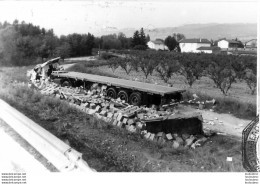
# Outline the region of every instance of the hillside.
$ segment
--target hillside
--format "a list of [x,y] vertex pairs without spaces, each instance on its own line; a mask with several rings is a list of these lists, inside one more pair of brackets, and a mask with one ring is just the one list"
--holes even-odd
[[[189,24],[177,27],[168,27],[149,29],[144,29],[146,34],[149,34],[151,39],[160,38],[164,39],[164,38],[173,33],[180,33],[184,34],[187,38],[204,38],[216,40],[217,39],[225,37],[228,38],[236,38],[236,37],[243,41],[249,40],[257,37],[257,24],[250,23],[250,24],[239,23],[235,24],[223,24],[212,23],[208,24]],[[108,29],[110,30],[105,29],[100,31],[100,32],[97,36],[116,33],[123,32],[127,37],[131,37],[136,29],[132,28],[119,29],[113,28],[115,29]]]

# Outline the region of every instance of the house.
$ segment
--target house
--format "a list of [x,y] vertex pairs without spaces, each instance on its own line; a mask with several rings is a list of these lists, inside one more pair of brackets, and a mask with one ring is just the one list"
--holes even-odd
[[220,53],[220,49],[221,50],[219,47],[213,46],[211,47],[201,47],[197,48],[197,51],[199,51],[203,53],[207,53],[212,54],[212,53],[217,54],[215,53]]
[[147,44],[150,49],[159,50],[168,50],[168,48],[164,43],[164,41],[160,39],[157,39],[153,41],[149,41]]
[[250,40],[246,42],[245,43],[245,47],[246,49],[250,49],[254,50],[257,49],[257,39],[254,39]]
[[221,39],[217,41],[217,46],[221,48],[222,49],[228,49],[226,50],[230,49],[233,50],[231,49],[243,48],[243,45],[241,41],[235,40],[223,39]]
[[207,39],[203,39],[199,38],[199,39],[194,38],[192,39],[184,39],[179,42],[179,47],[180,45],[181,52],[196,52],[194,53],[202,52],[199,50],[197,50],[198,48],[203,47],[209,47],[211,46],[211,42]]

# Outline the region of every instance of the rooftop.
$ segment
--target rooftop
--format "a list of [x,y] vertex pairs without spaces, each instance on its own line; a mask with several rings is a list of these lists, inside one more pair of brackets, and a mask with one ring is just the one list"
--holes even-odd
[[155,44],[163,44],[165,43],[161,40],[153,40],[155,41],[150,41],[153,42]]
[[237,44],[241,43],[240,42],[235,40],[229,39],[222,39],[218,40],[218,42],[224,40],[230,43]]

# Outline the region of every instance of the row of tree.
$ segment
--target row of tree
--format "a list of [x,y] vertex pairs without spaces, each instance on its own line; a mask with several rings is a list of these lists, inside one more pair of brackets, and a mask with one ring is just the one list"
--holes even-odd
[[203,76],[209,77],[214,83],[217,88],[219,88],[224,95],[227,95],[230,88],[232,84],[239,80],[244,80],[247,84],[253,95],[256,89],[256,57],[252,56],[217,55],[213,54],[193,53],[159,52],[149,51],[134,51],[126,52],[121,56],[123,57],[113,58],[109,61],[109,66],[114,72],[119,65],[128,75],[133,70],[142,72],[146,78],[150,75],[152,75],[156,70],[163,82],[168,83],[170,78],[175,74],[182,75],[185,79],[185,81],[191,88],[195,81],[199,80]]
[[133,37],[128,38],[123,33],[107,35],[99,37],[95,37],[91,34],[78,34],[76,33],[67,35],[63,35],[59,37],[55,35],[52,29],[48,30],[41,28],[30,23],[20,22],[16,19],[12,24],[5,21],[4,23],[0,23],[0,65],[16,65],[20,66],[23,65],[34,64],[37,62],[42,62],[44,58],[50,58],[60,56],[61,58],[83,56],[87,56],[92,54],[92,48],[98,48],[103,50],[118,49],[116,50],[127,49],[132,49],[147,50],[147,43],[150,39],[149,35],[146,36],[143,29],[134,33]]
[[106,50],[117,49],[115,50],[128,49],[145,50],[149,47],[147,47],[147,42],[150,41],[150,36],[148,35],[146,36],[144,32],[143,28],[141,28],[140,31],[136,30],[133,35],[133,37],[126,37],[126,35],[125,34],[121,32],[117,34],[103,35],[105,36],[97,37],[95,39],[95,46],[93,47],[98,48],[104,50]]
[[[63,58],[68,57],[82,56],[91,55],[95,42],[93,35],[89,33],[87,34],[76,34],[76,33],[65,36],[57,37],[54,33],[52,29],[48,30],[41,28],[30,23],[21,22],[20,24],[18,20],[16,20],[11,24],[7,22],[0,23],[0,64],[5,65],[16,65],[20,66],[22,65],[33,64],[39,58],[49,58],[59,56]],[[38,61],[42,63],[42,60]]]

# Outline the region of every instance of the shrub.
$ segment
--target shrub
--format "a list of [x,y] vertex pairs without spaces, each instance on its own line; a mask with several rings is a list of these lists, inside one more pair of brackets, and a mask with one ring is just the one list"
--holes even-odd
[[146,46],[142,45],[137,45],[132,49],[137,50],[146,50],[148,48]]
[[101,59],[108,60],[114,57],[118,57],[116,56],[106,52],[102,52],[100,56]]

